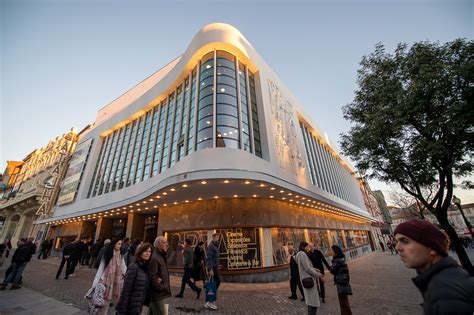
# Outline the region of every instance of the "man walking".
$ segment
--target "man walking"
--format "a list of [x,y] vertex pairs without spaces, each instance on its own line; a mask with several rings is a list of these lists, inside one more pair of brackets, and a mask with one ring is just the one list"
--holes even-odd
[[26,243],[19,246],[15,252],[12,258],[12,263],[14,263],[13,270],[6,278],[0,287],[3,291],[7,287],[8,283],[12,282],[11,290],[22,288],[19,284],[23,272],[26,267],[27,263],[31,260],[32,255],[36,252],[36,246],[33,242],[33,238],[31,237],[27,239]]
[[193,257],[194,255],[192,246],[192,241],[189,239],[185,239],[185,245],[183,257],[184,259],[184,273],[182,279],[181,288],[179,293],[174,297],[183,298],[183,296],[186,284],[194,291],[195,291],[198,299],[199,299],[202,289],[198,288],[190,279],[194,273],[194,266]]
[[71,272],[71,266],[72,260],[71,255],[74,253],[76,245],[74,242],[71,242],[64,246],[62,255],[62,259],[58,270],[56,275],[56,279],[60,279],[59,278],[61,274],[65,263],[66,264],[65,279],[69,279],[68,278]]
[[440,231],[437,227],[427,221],[415,219],[398,225],[394,232],[397,243],[396,248],[400,254],[400,258],[407,268],[417,269],[418,275],[412,279],[414,283],[421,292],[424,300],[423,307],[424,314],[474,314],[474,278],[469,275],[467,271],[460,267],[454,259],[448,256],[448,248],[447,239],[444,233]]
[[171,297],[170,281],[168,269],[166,252],[168,248],[168,241],[162,236],[160,236],[155,239],[154,243],[155,249],[149,263],[149,268],[152,286],[151,287],[151,293],[149,310],[148,315],[166,315],[165,308],[164,299]]
[[[220,235],[215,232],[212,236],[212,241],[208,244],[207,251],[207,261],[206,261],[209,277],[212,277],[216,284],[216,294],[217,296],[217,291],[220,284],[220,280],[218,271],[219,263],[219,245]],[[206,302],[205,307],[210,309],[217,310],[216,302]]]
[[[314,244],[310,243],[309,246],[310,246],[310,250],[307,254],[311,261],[314,268],[317,268],[323,276],[324,274],[324,268],[323,263],[329,271],[331,268],[321,251],[315,248]],[[320,286],[320,296],[323,304],[324,302],[325,304],[325,286],[323,281],[318,281]]]
[[288,299],[292,299],[296,300],[297,298],[296,290],[297,288],[298,287],[302,297],[302,301],[304,301],[304,293],[299,273],[298,265],[296,261],[296,254],[293,248],[289,248],[290,260],[290,288],[291,294]]

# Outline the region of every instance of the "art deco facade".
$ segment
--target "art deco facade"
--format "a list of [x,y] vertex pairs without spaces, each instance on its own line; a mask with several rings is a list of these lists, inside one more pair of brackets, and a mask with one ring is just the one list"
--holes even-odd
[[325,135],[305,113],[303,108],[238,30],[226,24],[210,24],[199,31],[183,54],[99,111],[94,125],[80,137],[74,160],[81,161],[68,170],[53,218],[41,222],[51,225],[51,237],[57,237],[62,243],[80,236],[106,237],[121,233],[133,238],[143,238],[150,241],[157,235],[165,235],[170,241],[170,266],[178,268],[182,265],[180,249],[185,238],[206,241],[215,230],[223,235],[221,243],[221,264],[228,279],[239,281],[270,281],[284,278],[287,274],[288,253],[302,240],[314,241],[327,255],[331,244],[340,244],[351,257],[370,251],[370,223],[376,220],[367,212],[361,190],[361,184],[348,164],[333,148]]

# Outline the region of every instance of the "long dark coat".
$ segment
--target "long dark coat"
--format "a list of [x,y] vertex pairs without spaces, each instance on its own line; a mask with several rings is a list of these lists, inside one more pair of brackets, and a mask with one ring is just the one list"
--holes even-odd
[[150,282],[150,275],[148,263],[140,261],[132,264],[128,267],[119,301],[115,309],[118,314],[135,315],[141,314],[143,305],[149,294]]

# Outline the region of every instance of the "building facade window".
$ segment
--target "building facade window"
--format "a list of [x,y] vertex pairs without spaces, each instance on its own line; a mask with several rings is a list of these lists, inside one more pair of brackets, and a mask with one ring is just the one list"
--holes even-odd
[[354,177],[336,158],[309,130],[301,121],[300,126],[303,138],[305,148],[306,160],[309,166],[310,177],[312,184],[338,197],[362,208],[366,207],[359,192],[360,184]]
[[203,149],[217,147],[240,149],[262,157],[254,74],[250,72],[245,64],[237,60],[236,56],[224,51],[213,51],[204,55],[196,66],[167,97],[144,114],[104,137],[88,192],[88,198],[122,189],[157,175],[163,172],[192,152]]

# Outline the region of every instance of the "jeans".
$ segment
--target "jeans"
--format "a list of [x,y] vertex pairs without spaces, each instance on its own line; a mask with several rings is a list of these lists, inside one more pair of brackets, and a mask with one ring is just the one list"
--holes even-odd
[[220,279],[218,272],[218,268],[217,267],[213,267],[213,279],[216,283],[216,291],[219,287],[221,282]]
[[66,271],[65,278],[66,280],[71,272],[71,259],[68,259],[62,258],[62,260],[60,264],[60,266],[57,272],[56,277],[57,278],[59,278],[61,274],[65,263],[66,263]]
[[352,315],[352,312],[350,307],[348,295],[346,294],[338,294],[338,297],[341,311],[341,315]]
[[184,269],[184,273],[182,278],[181,289],[179,293],[179,295],[183,295],[185,288],[186,284],[188,284],[190,288],[194,291],[197,291],[198,289],[197,287],[190,279],[192,275],[193,271],[193,269],[186,267]]
[[304,294],[301,282],[299,278],[290,277],[290,284],[291,296],[295,298],[297,297],[296,290],[297,286],[298,287],[302,297],[303,299],[304,295]]
[[149,308],[148,315],[166,315],[165,310],[165,306],[163,298],[162,300],[155,300],[150,302]]
[[316,315],[317,311],[317,307],[312,306],[308,305],[308,315]]
[[6,285],[11,282],[16,285],[18,285],[19,281],[22,276],[22,274],[27,264],[27,262],[16,262],[14,266],[12,271],[4,281],[4,285]]

